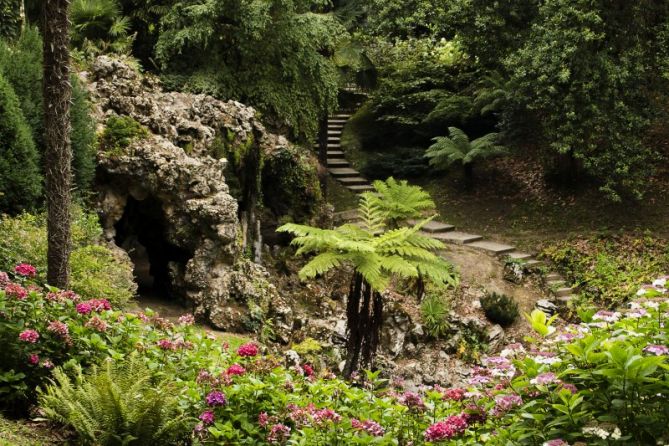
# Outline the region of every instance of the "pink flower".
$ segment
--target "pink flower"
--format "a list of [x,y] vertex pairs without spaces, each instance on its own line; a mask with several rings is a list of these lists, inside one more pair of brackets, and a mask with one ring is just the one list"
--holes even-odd
[[227,400],[225,396],[222,392],[218,391],[212,391],[205,398],[207,405],[214,407],[217,406],[224,406],[227,404]]
[[45,368],[48,369],[52,369],[54,366],[53,362],[48,359],[47,359],[43,361],[41,365]]
[[34,330],[30,329],[26,329],[28,330],[25,330],[19,334],[19,339],[22,341],[30,343],[36,343],[40,337],[38,332]]
[[354,418],[355,419],[351,419],[351,425],[353,429],[367,432],[371,436],[379,437],[384,435],[385,431],[382,426],[378,423],[372,420],[366,420],[362,422]]
[[100,312],[113,309],[112,308],[110,302],[106,299],[92,299],[87,302],[91,307],[95,312]]
[[569,443],[561,439],[555,439],[544,442],[542,446],[569,446]]
[[158,347],[163,350],[175,350],[176,348],[174,344],[171,340],[167,339],[162,339],[157,342]]
[[669,348],[663,345],[647,345],[643,350],[644,352],[649,353],[650,353],[657,356],[664,355],[669,355]]
[[426,441],[433,442],[449,439],[464,433],[468,426],[465,414],[461,414],[459,415],[453,415],[448,417],[444,420],[436,423],[428,427],[424,433],[424,437]]
[[24,277],[29,277],[31,278],[36,276],[37,272],[36,268],[33,266],[29,264],[25,263],[21,263],[15,267],[15,272],[19,275],[20,275]]
[[237,354],[242,357],[253,357],[259,354],[259,350],[256,344],[252,343],[247,343],[240,346],[237,351]]
[[78,304],[75,306],[77,313],[84,315],[85,315],[89,314],[92,310],[92,306],[87,302],[83,302]]
[[261,412],[258,417],[258,424],[262,427],[266,427],[269,421],[269,417],[267,413],[265,412]]
[[240,365],[235,363],[229,367],[228,368],[226,372],[227,375],[233,376],[240,375],[244,375],[246,371],[246,369]]
[[444,394],[443,399],[446,400],[461,401],[464,397],[466,390],[461,388],[449,388],[444,391]]
[[312,367],[308,364],[304,364],[302,368],[303,368],[304,374],[305,376],[310,377],[314,375],[314,371]]
[[492,410],[492,414],[496,416],[500,416],[507,412],[513,408],[522,405],[522,399],[519,395],[515,394],[509,394],[507,395],[499,395],[495,397],[495,406]]
[[274,444],[283,444],[288,440],[290,436],[291,428],[283,424],[277,423],[271,427],[270,431],[267,438],[268,442]]
[[608,323],[612,323],[616,322],[621,318],[621,314],[617,312],[608,311],[604,310],[600,310],[591,318],[594,320],[600,320]]
[[421,397],[417,393],[406,391],[399,399],[400,403],[406,406],[410,409],[420,411],[425,410],[426,407]]
[[313,416],[315,422],[319,424],[326,422],[338,423],[341,421],[341,417],[338,413],[331,409],[322,409],[315,412]]
[[7,273],[5,272],[0,272],[0,287],[3,287],[9,283],[10,283],[10,279]]
[[186,326],[193,325],[195,321],[194,316],[191,314],[185,314],[181,316],[180,316],[178,320],[180,324]]
[[28,359],[29,364],[33,365],[37,365],[39,362],[39,356],[36,354],[31,354],[29,357],[29,361]]
[[544,373],[539,375],[530,381],[531,384],[536,385],[547,385],[555,383],[558,381],[556,374],[551,372],[547,372],[549,373]]
[[69,330],[68,326],[64,323],[60,321],[55,320],[50,322],[46,330],[62,338],[67,338],[69,334]]
[[206,410],[198,417],[205,425],[209,425],[214,423],[215,417],[213,411],[209,410]]
[[13,283],[8,283],[4,288],[6,295],[14,297],[18,300],[24,300],[27,296],[27,290],[20,285]]
[[104,332],[108,329],[108,324],[97,316],[93,316],[88,322],[86,322],[85,326],[99,332]]

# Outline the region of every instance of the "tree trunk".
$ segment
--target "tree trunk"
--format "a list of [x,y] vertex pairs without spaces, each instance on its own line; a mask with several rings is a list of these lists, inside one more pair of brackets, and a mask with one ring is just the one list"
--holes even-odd
[[19,2],[19,10],[20,26],[20,30],[21,34],[22,34],[26,26],[27,20],[26,22],[25,1],[23,0],[18,0]]
[[346,378],[350,378],[351,374],[361,367],[371,369],[373,365],[373,360],[378,346],[383,317],[383,300],[381,295],[365,282],[360,274],[356,272],[351,283],[347,305],[347,327],[348,333],[346,361],[343,374]]
[[72,155],[70,143],[70,109],[71,97],[68,16],[69,0],[44,0],[44,79],[43,84],[44,106],[44,132],[46,159],[46,186],[48,243],[47,258],[47,280],[50,285],[66,289],[69,281],[69,259],[71,248],[70,220],[71,214],[71,163]]

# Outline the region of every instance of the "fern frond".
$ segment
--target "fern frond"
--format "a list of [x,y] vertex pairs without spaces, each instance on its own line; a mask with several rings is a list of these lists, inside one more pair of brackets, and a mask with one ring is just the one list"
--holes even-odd
[[302,279],[306,279],[313,278],[341,265],[343,260],[342,256],[334,252],[329,251],[320,254],[311,259],[299,272],[299,277]]

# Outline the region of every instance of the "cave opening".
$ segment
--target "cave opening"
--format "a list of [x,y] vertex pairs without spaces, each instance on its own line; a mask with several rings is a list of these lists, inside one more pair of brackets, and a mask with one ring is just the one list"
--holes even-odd
[[185,297],[182,290],[177,285],[181,280],[186,264],[192,255],[189,251],[174,245],[167,240],[166,233],[167,220],[159,200],[151,196],[141,201],[129,196],[122,216],[115,226],[116,233],[115,240],[116,244],[128,253],[134,265],[134,273],[138,286],[138,291],[141,298],[165,300],[183,303]]

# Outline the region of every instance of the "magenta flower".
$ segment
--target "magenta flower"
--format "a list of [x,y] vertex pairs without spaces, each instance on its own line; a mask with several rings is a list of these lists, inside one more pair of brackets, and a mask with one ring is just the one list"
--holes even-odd
[[269,421],[269,417],[267,413],[265,412],[261,412],[258,416],[258,424],[262,427],[266,427]]
[[351,419],[351,424],[352,428],[358,430],[367,432],[370,436],[380,437],[384,435],[385,431],[383,427],[378,423],[372,420],[365,420],[363,423],[356,419]]
[[272,444],[283,444],[288,440],[290,436],[291,428],[283,424],[277,423],[271,427],[270,431],[267,438],[268,442]]
[[90,314],[92,310],[92,306],[88,302],[84,302],[77,304],[76,307],[75,306],[77,313],[84,315]]
[[113,309],[112,308],[110,302],[106,299],[92,299],[88,301],[87,302],[93,311],[100,312]]
[[4,288],[6,294],[19,300],[24,300],[27,296],[27,290],[20,285],[13,283],[8,283]]
[[206,425],[210,425],[214,423],[215,417],[213,411],[209,410],[205,410],[198,418]]
[[402,404],[406,406],[410,409],[420,411],[425,410],[426,407],[424,402],[421,397],[417,393],[408,391],[401,395],[398,401]]
[[253,357],[257,355],[258,355],[259,351],[258,346],[253,343],[247,343],[242,345],[238,348],[237,353],[239,356],[246,357]]
[[318,423],[329,422],[338,423],[341,421],[341,417],[338,413],[331,409],[325,409],[317,410],[313,416],[315,422]]
[[69,330],[68,326],[64,323],[60,321],[55,320],[50,322],[46,330],[62,338],[67,338],[69,334]]
[[310,377],[314,375],[314,371],[312,367],[308,364],[304,364],[302,368],[305,376]]
[[15,267],[15,273],[24,277],[28,277],[32,278],[36,276],[37,272],[36,268],[33,266],[29,264],[25,263],[21,263]]
[[222,392],[218,391],[212,391],[205,398],[207,405],[214,407],[217,406],[224,406],[227,404],[227,400],[225,396]]
[[162,339],[157,342],[158,347],[163,350],[175,350],[176,348],[174,344],[171,340],[167,339]]
[[669,348],[663,345],[647,345],[643,350],[644,352],[649,353],[650,353],[657,356],[664,355],[669,355]]
[[194,316],[191,314],[185,314],[181,316],[180,316],[178,320],[178,322],[182,325],[186,326],[193,325],[195,321]]
[[226,370],[226,374],[232,376],[240,376],[245,374],[246,373],[246,369],[240,365],[236,363],[232,365]]
[[29,364],[33,365],[37,365],[39,362],[39,356],[36,354],[31,354],[29,357],[29,361],[28,359]]
[[466,390],[461,388],[450,388],[445,390],[443,394],[443,400],[461,401],[464,397]]
[[25,330],[19,334],[19,339],[22,341],[30,343],[36,343],[40,337],[38,332],[34,330],[30,329],[26,329],[28,330]]
[[463,433],[467,429],[468,425],[465,414],[461,414],[459,415],[453,415],[448,417],[444,420],[436,423],[427,428],[424,434],[425,441],[434,442],[449,439],[457,436]]
[[513,408],[522,405],[522,399],[519,395],[515,394],[509,394],[507,395],[497,395],[495,398],[495,406],[492,410],[492,414],[496,416],[500,416],[507,412]]

